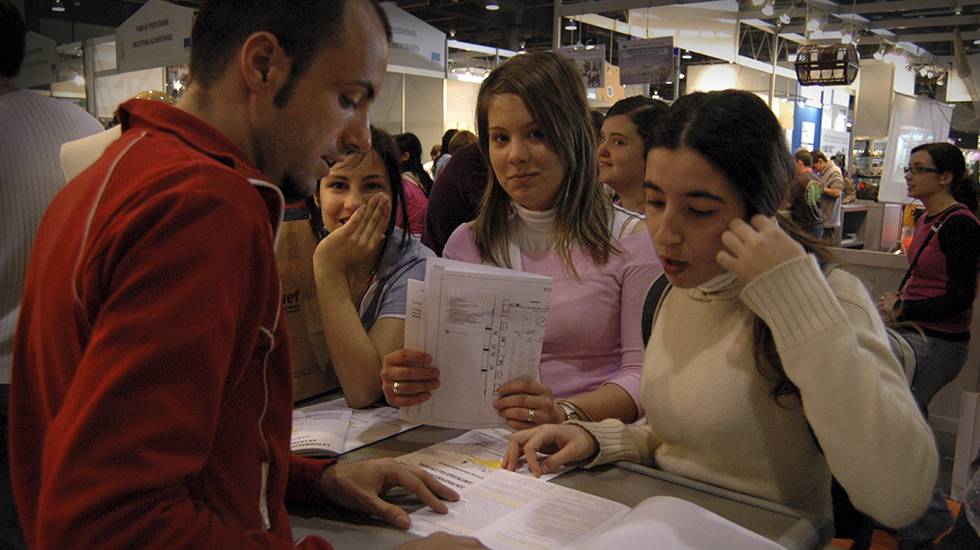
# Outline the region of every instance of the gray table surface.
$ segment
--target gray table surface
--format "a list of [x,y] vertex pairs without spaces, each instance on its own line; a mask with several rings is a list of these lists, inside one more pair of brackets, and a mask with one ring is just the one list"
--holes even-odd
[[[685,499],[781,544],[791,550],[806,550],[822,547],[828,543],[832,532],[832,522],[773,503],[634,464],[621,463],[587,470],[574,470],[554,479],[553,483],[580,490],[631,506],[650,496],[665,495]],[[290,514],[295,539],[314,534],[327,539],[339,550],[357,549],[392,548],[415,537],[362,514],[327,508],[305,508],[292,505]],[[427,426],[422,426],[341,456],[342,461],[399,456],[460,435],[464,431]],[[417,500],[403,492],[394,492],[387,498],[411,510],[419,508]]]

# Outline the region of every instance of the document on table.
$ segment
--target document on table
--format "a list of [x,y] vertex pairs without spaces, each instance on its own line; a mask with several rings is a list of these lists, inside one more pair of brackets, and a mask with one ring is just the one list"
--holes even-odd
[[350,409],[343,397],[333,400],[293,410],[293,433],[290,447],[293,452],[305,455],[335,455],[345,453],[408,430],[420,425],[399,418],[397,409],[385,406],[368,409]]
[[401,409],[401,418],[415,422],[457,428],[480,428],[502,426],[506,424],[492,406],[501,385],[517,378],[539,379],[538,369],[550,303],[552,281],[550,277],[495,267],[437,258],[427,258],[426,283],[409,283],[405,327],[405,348],[424,350],[433,357],[433,366],[440,369],[440,386],[425,403]]
[[504,470],[497,470],[481,481],[460,492],[460,501],[448,504],[449,512],[443,515],[424,508],[412,513],[412,533],[423,536],[442,530],[452,534],[476,537],[485,545],[496,550],[554,550],[568,548],[579,550],[624,550],[658,548],[677,550],[774,550],[783,548],[774,542],[692,503],[672,497],[658,496],[648,498],[631,510],[628,506],[580,491],[529,478]]
[[[453,439],[438,443],[396,458],[397,461],[422,468],[443,483],[458,491],[463,490],[483,480],[495,471],[501,469],[501,460],[508,444],[508,436],[513,432],[505,427],[471,430]],[[538,479],[545,481],[552,479],[570,470],[564,467],[557,472],[543,475]],[[522,475],[534,477],[525,466],[516,472]]]

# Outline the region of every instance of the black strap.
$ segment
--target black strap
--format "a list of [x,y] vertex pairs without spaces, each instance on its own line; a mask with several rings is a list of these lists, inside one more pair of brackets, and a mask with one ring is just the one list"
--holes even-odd
[[900,295],[918,261],[934,234],[938,234],[941,227],[945,220],[948,216],[964,207],[960,204],[956,203],[945,211],[939,214],[936,220],[934,220],[930,226],[929,233],[926,235],[913,260],[910,264],[898,287],[897,293]]
[[652,330],[653,323],[659,304],[669,285],[669,281],[665,275],[661,274],[652,284],[647,294],[644,302],[641,320],[641,327],[644,345],[644,348],[649,340]]

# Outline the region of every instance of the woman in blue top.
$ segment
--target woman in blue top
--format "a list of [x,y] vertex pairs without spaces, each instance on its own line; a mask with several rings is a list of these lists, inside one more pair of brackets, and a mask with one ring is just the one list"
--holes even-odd
[[403,346],[404,326],[408,279],[424,279],[425,258],[434,254],[408,233],[407,227],[395,227],[396,207],[402,210],[402,220],[408,219],[400,175],[399,152],[391,135],[372,127],[372,147],[368,152],[350,154],[346,159],[332,166],[328,176],[321,181],[315,199],[322,218],[321,240],[313,256],[315,278],[324,333],[332,364],[349,405],[354,408],[369,406],[382,397],[380,374],[382,356]]

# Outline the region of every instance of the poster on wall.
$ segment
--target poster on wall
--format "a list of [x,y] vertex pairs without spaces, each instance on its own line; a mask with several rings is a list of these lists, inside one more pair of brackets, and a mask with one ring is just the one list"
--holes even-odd
[[620,39],[619,42],[620,84],[657,84],[672,81],[674,69],[673,48],[673,37],[668,37],[649,39]]
[[879,202],[906,203],[913,202],[908,196],[903,167],[908,164],[911,149],[923,143],[938,142],[945,142],[948,136],[953,107],[934,100],[894,93],[889,128],[889,133],[884,160],[884,167],[878,197]]
[[582,75],[587,89],[592,89],[605,88],[605,72],[604,68],[605,58],[605,45],[600,45],[589,49],[579,46],[564,47],[558,50],[559,54],[573,61],[579,69]]

